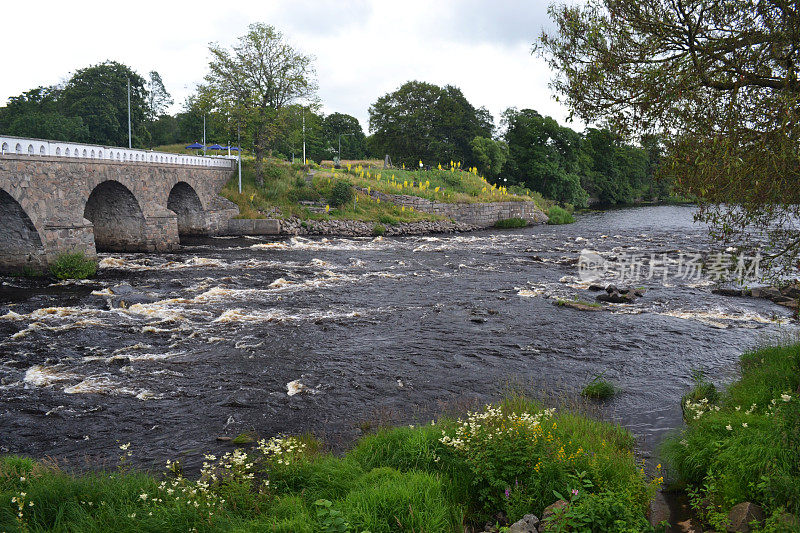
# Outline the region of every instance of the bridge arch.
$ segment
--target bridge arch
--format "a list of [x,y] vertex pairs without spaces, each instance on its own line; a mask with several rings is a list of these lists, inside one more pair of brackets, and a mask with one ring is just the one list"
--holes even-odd
[[205,212],[201,201],[197,193],[193,187],[184,181],[179,181],[174,185],[170,191],[167,202],[167,208],[177,214],[177,223],[179,236],[192,235],[201,235],[206,233]]
[[92,191],[86,203],[84,210],[84,218],[92,222],[94,229],[94,238],[97,251],[138,251],[146,248],[146,224],[144,215],[138,201],[132,192],[118,181],[108,180],[100,183]]
[[27,213],[17,200],[4,190],[0,188],[0,251],[0,271],[13,272],[19,272],[26,266],[37,269],[44,265],[44,249],[40,235]]

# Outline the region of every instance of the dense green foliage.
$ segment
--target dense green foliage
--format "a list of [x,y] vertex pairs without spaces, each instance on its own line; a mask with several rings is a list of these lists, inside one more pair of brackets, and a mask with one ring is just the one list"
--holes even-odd
[[762,248],[762,267],[769,263],[781,271],[795,270],[800,250],[800,231],[794,222],[800,215],[800,153],[797,148],[800,137],[800,46],[800,11],[795,3],[782,0],[745,1],[591,0],[582,3],[554,5],[550,10],[554,31],[544,33],[536,47],[548,61],[556,75],[551,85],[570,109],[586,123],[605,122],[629,138],[659,135],[666,146],[666,159],[660,171],[675,183],[681,196],[700,199],[699,218],[711,224],[712,236],[725,243],[751,249]]
[[567,210],[558,206],[551,206],[547,213],[548,217],[548,224],[552,225],[556,225],[569,224],[575,222],[574,216]]
[[150,141],[147,118],[149,113],[144,79],[125,65],[111,61],[78,70],[63,86],[37,88],[10,99],[6,107],[0,108],[0,131],[13,135],[79,142],[89,142],[117,146],[126,146],[128,142],[127,117],[128,113],[127,101],[128,79],[131,87],[131,113],[133,128],[133,141],[136,146],[147,146]]
[[370,148],[371,152],[381,157],[385,154],[391,155],[394,164],[416,168],[421,160],[425,165],[434,166],[451,161],[461,161],[466,167],[475,164],[470,143],[477,137],[491,138],[493,127],[492,117],[485,109],[473,107],[458,88],[450,85],[443,87],[419,81],[409,81],[396,90],[381,97],[369,107]]
[[339,180],[333,185],[329,199],[329,204],[333,207],[340,207],[352,201],[354,197],[354,191],[351,183],[344,180]]
[[528,225],[527,220],[520,218],[516,218],[503,219],[499,220],[495,223],[495,227],[501,229],[508,229],[524,227]]
[[543,508],[563,494],[570,504],[561,519],[583,524],[591,516],[589,531],[649,531],[643,512],[661,479],[648,481],[633,458],[633,438],[620,427],[572,414],[544,410],[524,397],[512,396],[500,405],[469,414],[465,421],[442,420],[432,425],[383,429],[364,437],[343,457],[320,452],[321,445],[313,439],[290,437],[259,441],[249,452],[233,451],[220,458],[208,455],[197,481],[182,477],[180,465],[168,463],[168,472],[158,477],[131,472],[126,466],[135,450],[122,444],[119,471],[72,476],[49,464],[11,456],[0,459],[0,530],[121,531],[257,531],[308,532],[328,531],[388,533],[396,531],[456,532],[480,524],[502,510],[513,522],[529,511],[541,516]]
[[49,268],[52,275],[61,280],[70,279],[86,279],[95,275],[97,268],[97,262],[91,259],[87,258],[83,252],[74,252],[70,253],[62,253],[50,264]]
[[645,200],[664,200],[671,194],[669,184],[655,179],[660,157],[660,148],[655,138],[648,138],[644,148],[629,145],[606,129],[588,129],[583,135],[529,109],[517,110],[512,108],[503,113],[503,121],[507,126],[505,137],[509,152],[504,174],[515,184],[523,185],[557,201],[584,207],[590,199],[601,204],[622,204]]
[[581,391],[581,395],[588,398],[604,400],[613,397],[617,391],[616,387],[611,383],[604,379],[601,375],[598,375],[593,377]]
[[683,406],[688,426],[686,430],[667,441],[663,452],[679,478],[690,485],[695,495],[694,502],[713,527],[725,529],[721,521],[732,506],[745,501],[756,502],[765,508],[767,515],[778,515],[784,510],[797,515],[800,510],[800,411],[800,345],[788,345],[763,349],[743,355],[740,362],[742,377],[717,399],[709,387],[710,397],[686,398]]

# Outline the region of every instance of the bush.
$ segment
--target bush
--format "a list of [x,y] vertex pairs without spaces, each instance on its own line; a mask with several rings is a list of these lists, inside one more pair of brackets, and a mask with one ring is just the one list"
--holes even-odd
[[697,384],[689,402],[683,405],[688,428],[665,442],[662,452],[682,482],[689,484],[695,506],[714,527],[725,529],[724,518],[733,505],[746,501],[762,505],[767,516],[775,516],[784,510],[796,515],[800,512],[800,463],[796,460],[800,455],[800,401],[797,392],[800,381],[800,345],[765,348],[741,357],[741,378],[715,401],[706,397],[698,398],[702,389],[712,396],[717,394],[701,376],[696,376]]
[[441,440],[472,469],[479,508],[486,518],[502,508],[513,522],[529,511],[540,516],[544,507],[553,501],[554,491],[568,493],[591,486],[593,491],[620,491],[629,494],[635,510],[643,514],[660,480],[650,485],[637,467],[632,455],[633,438],[623,429],[575,415],[566,414],[556,415],[554,410],[541,410],[525,399],[517,399],[497,407],[488,407],[482,412],[470,413],[467,420],[458,422],[453,430],[447,431]]
[[548,218],[549,216],[548,224],[555,225],[567,224],[575,222],[574,216],[566,210],[558,206],[551,206],[548,212]]
[[386,227],[379,223],[378,223],[373,226],[373,232],[372,232],[374,236],[381,236],[385,234],[386,232]]
[[507,229],[524,227],[528,225],[527,220],[517,217],[512,218],[499,220],[495,222],[495,227],[501,229]]
[[337,181],[333,186],[329,200],[329,204],[333,207],[340,207],[352,201],[354,196],[354,192],[352,184],[347,181]]
[[97,270],[97,262],[91,259],[87,258],[83,252],[75,252],[71,253],[62,253],[50,264],[50,271],[54,277],[61,280],[72,279],[86,279],[95,275]]
[[597,375],[585,386],[581,392],[581,395],[588,398],[605,400],[614,396],[617,391],[613,384],[603,379],[601,375]]

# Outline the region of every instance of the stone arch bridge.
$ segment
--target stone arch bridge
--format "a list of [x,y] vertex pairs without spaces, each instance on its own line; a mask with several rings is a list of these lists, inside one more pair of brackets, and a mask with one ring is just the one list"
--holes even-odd
[[81,251],[92,257],[99,251],[167,251],[177,249],[182,235],[219,234],[226,229],[228,220],[238,213],[237,207],[217,194],[233,174],[236,158],[189,156],[148,151],[0,136],[0,271],[19,272],[26,267],[42,271],[60,252]]

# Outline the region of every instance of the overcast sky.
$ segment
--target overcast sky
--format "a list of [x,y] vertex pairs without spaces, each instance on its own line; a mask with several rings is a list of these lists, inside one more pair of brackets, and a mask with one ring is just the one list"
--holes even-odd
[[273,0],[229,2],[156,2],[147,0],[134,2],[45,2],[16,5],[13,16],[6,10],[0,30],[0,48],[3,52],[0,80],[0,106],[8,99],[34,87],[65,81],[76,70],[108,59],[125,63],[143,75],[157,69],[175,101],[172,111],[178,111],[207,71],[209,42],[231,46],[253,21],[275,25],[300,51],[315,56],[320,95],[325,113],[340,112],[356,116],[367,131],[369,106],[379,97],[410,80],[456,85],[474,106],[487,106],[498,123],[500,114],[506,107],[532,108],[563,122],[568,112],[553,99],[548,83],[552,75],[543,61],[530,53],[532,44],[548,21],[545,0]]

